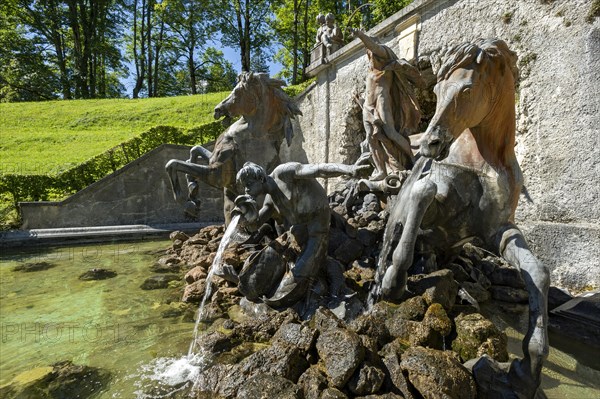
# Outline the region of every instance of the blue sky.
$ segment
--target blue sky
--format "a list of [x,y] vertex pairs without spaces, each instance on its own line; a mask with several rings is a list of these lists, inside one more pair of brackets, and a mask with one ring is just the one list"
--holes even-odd
[[[224,52],[225,58],[233,64],[235,70],[239,73],[241,70],[241,64],[240,60],[239,51],[236,49],[221,46],[219,42],[215,42],[212,46]],[[269,72],[270,76],[272,76],[279,72],[282,68],[281,64],[273,62],[268,62],[269,68]],[[276,44],[272,46],[274,47],[274,53],[280,47]]]
[[[213,47],[223,51],[225,58],[232,63],[235,70],[239,73],[241,70],[241,65],[239,51],[230,47],[223,47],[219,41],[214,41],[209,44]],[[128,65],[130,72],[129,77],[122,82],[125,86],[127,96],[131,96],[135,82],[135,68],[132,62]],[[270,61],[268,63],[270,76],[274,75],[282,69],[282,65],[278,63]],[[275,51],[280,47],[277,43],[273,45]]]

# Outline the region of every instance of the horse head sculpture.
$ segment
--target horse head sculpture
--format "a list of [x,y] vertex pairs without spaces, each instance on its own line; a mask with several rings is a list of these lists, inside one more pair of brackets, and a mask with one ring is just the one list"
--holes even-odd
[[293,136],[291,121],[296,115],[302,114],[297,106],[281,88],[285,85],[284,81],[270,78],[266,73],[243,72],[238,78],[238,83],[227,98],[220,102],[214,109],[214,116],[216,120],[222,117],[229,118],[239,116],[252,123],[262,125],[266,130],[284,128],[284,136],[289,146]]
[[[436,111],[421,141],[420,151],[423,156],[440,160],[448,155],[450,146],[466,129],[495,122],[493,118],[501,114],[509,119],[504,137],[500,137],[496,128],[493,136],[479,137],[481,143],[485,140],[492,141],[491,145],[497,145],[509,151],[514,145],[514,109],[515,81],[518,75],[516,67],[516,54],[510,50],[504,41],[487,39],[459,45],[449,50],[445,61],[438,72],[434,91],[437,97]],[[512,124],[509,118],[512,114]]]
[[[189,161],[171,160],[165,165],[172,184],[175,199],[184,205],[187,213],[193,216],[199,205],[196,196],[198,189],[197,181],[201,181],[214,187],[225,189],[225,219],[229,222],[229,212],[233,207],[233,201],[239,194],[235,186],[235,177],[239,168],[248,160],[265,168],[269,174],[279,163],[279,151],[284,138],[289,146],[293,136],[292,119],[302,114],[296,104],[282,89],[283,81],[271,78],[265,73],[244,72],[238,78],[238,83],[227,98],[220,102],[214,109],[214,117],[218,119],[224,116],[226,120],[240,116],[238,120],[217,138],[213,153],[200,146],[192,148]],[[177,175],[179,171],[187,174],[189,192],[187,196],[182,192]],[[196,163],[199,157],[208,160],[208,165],[200,165]]]

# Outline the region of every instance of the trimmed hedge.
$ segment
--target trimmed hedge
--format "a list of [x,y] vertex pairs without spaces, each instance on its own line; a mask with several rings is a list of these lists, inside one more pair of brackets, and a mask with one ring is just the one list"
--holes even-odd
[[172,144],[189,145],[202,144],[216,139],[223,130],[220,120],[184,131],[184,130],[169,126],[157,126],[121,144],[70,169],[54,175],[14,174],[0,174],[0,194],[9,193],[15,206],[22,201],[36,201],[57,200],[76,192],[112,173],[162,144]]

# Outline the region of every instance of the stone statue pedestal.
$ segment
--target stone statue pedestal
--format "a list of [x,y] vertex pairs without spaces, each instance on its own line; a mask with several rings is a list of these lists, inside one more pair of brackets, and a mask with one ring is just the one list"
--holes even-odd
[[325,46],[321,43],[317,43],[313,48],[311,51],[311,64],[316,63],[321,63],[325,57],[326,55],[326,50]]

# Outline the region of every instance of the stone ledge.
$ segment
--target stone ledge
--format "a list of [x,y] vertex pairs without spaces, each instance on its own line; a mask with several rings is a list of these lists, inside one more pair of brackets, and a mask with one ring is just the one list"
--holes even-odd
[[61,228],[17,230],[0,233],[0,248],[13,248],[29,246],[54,245],[108,242],[149,238],[167,238],[171,232],[177,230],[195,233],[202,228],[216,223],[207,222],[209,223],[183,223],[152,225],[95,226],[89,227]]

